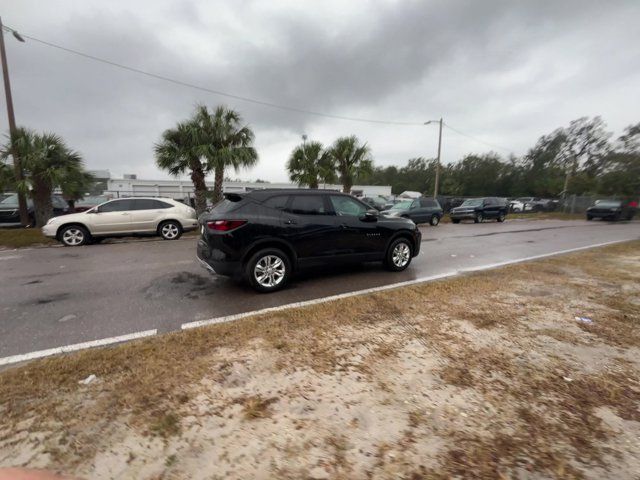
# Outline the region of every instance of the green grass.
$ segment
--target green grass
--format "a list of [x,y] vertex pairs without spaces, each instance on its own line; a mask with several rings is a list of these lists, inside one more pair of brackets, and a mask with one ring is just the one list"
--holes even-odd
[[55,240],[44,236],[38,228],[8,228],[4,229],[0,229],[0,247],[16,248],[37,245],[50,245],[56,243]]

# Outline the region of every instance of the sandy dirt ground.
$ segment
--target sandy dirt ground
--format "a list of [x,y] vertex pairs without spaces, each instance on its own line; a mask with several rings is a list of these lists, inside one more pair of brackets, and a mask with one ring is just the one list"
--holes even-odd
[[[640,241],[428,284],[260,317],[111,348],[35,362],[0,373],[0,467],[19,466],[49,469],[89,479],[238,479],[537,478],[639,479],[640,469]],[[85,385],[77,382],[93,373],[98,377]]]

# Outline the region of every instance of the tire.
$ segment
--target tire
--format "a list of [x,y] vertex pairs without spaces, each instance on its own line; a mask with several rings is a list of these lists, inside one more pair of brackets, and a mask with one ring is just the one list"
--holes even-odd
[[[254,253],[244,267],[245,278],[251,287],[255,290],[262,293],[268,293],[276,291],[282,288],[287,284],[290,277],[292,268],[290,258],[282,251],[275,248],[267,248]],[[262,275],[259,274],[269,268],[270,266],[272,274],[267,273]]]
[[158,234],[165,240],[175,240],[179,239],[183,232],[181,224],[177,221],[169,220],[161,223],[158,228]]
[[435,227],[436,226],[439,224],[440,219],[438,215],[432,215],[432,216],[429,223],[430,223],[430,225]]
[[474,219],[474,223],[482,223],[484,219],[482,213],[477,213]]
[[497,222],[501,223],[505,221],[506,216],[504,212],[500,212],[499,216],[497,218]]
[[393,241],[390,245],[385,256],[384,266],[389,270],[398,272],[404,270],[411,264],[413,249],[409,240],[402,237]]
[[458,224],[460,223],[460,219],[451,219],[451,220],[453,224]]
[[78,225],[70,225],[62,228],[59,232],[58,237],[60,242],[65,246],[73,247],[85,245],[91,242],[91,238],[90,234],[86,228],[82,226]]
[[593,217],[589,215],[587,215],[586,218],[587,221],[589,221],[593,220]]

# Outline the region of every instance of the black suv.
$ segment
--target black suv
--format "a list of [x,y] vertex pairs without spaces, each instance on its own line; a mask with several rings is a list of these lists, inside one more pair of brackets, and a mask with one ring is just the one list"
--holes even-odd
[[487,219],[496,219],[499,223],[505,220],[508,208],[505,202],[495,197],[487,197],[483,198],[467,199],[458,207],[452,209],[450,215],[452,222],[457,224],[464,219],[472,219],[476,223],[480,223]]
[[261,292],[270,292],[282,288],[296,269],[306,266],[352,262],[382,261],[390,271],[403,271],[420,251],[421,233],[412,221],[402,218],[387,218],[350,195],[324,190],[267,190],[254,190],[245,194],[225,194],[225,199],[199,218],[201,235],[197,247],[197,256],[213,273],[245,279],[255,289]]

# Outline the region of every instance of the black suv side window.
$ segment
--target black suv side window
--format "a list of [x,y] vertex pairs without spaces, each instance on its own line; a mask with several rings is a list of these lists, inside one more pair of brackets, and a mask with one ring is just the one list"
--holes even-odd
[[272,208],[279,210],[284,210],[286,206],[289,196],[285,195],[279,195],[267,199],[263,204],[267,207]]
[[358,201],[347,196],[331,195],[329,198],[335,213],[340,216],[361,216],[367,211],[367,207]]
[[328,213],[322,195],[294,195],[288,210],[291,213],[303,215],[327,215]]

